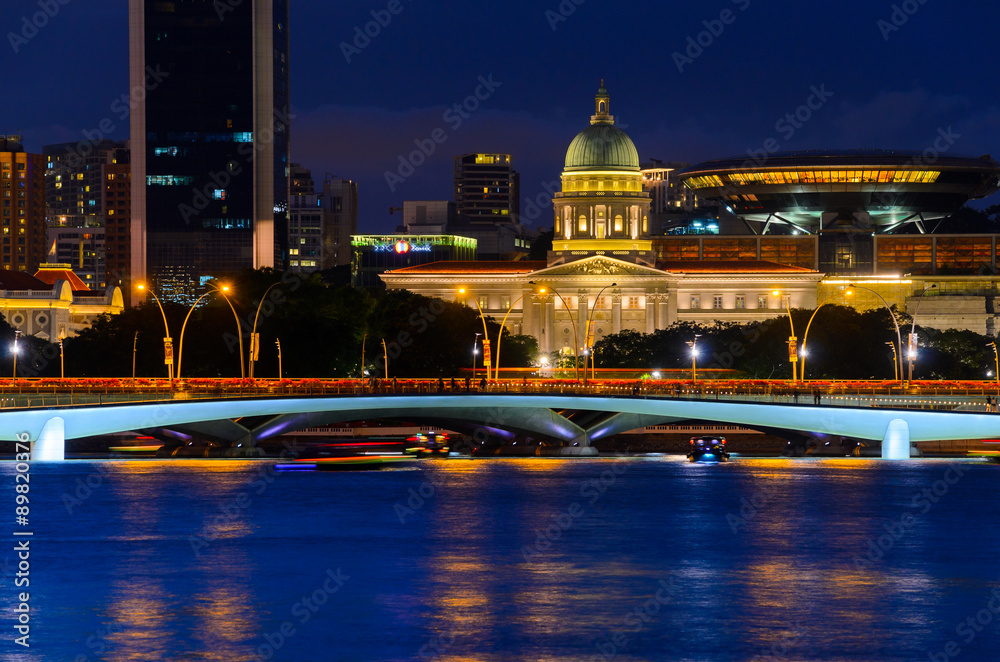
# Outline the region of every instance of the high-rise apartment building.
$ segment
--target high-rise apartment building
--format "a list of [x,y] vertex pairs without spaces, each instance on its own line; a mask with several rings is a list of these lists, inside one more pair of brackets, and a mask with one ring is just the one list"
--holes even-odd
[[[49,145],[42,148],[46,160],[47,262],[71,264],[77,275],[92,288],[103,290],[107,283],[127,287],[130,281],[130,211],[131,205],[130,172],[130,152],[127,141],[102,140]],[[113,258],[113,265],[108,262],[108,255]]]
[[520,213],[519,174],[511,168],[511,158],[509,154],[494,154],[473,153],[454,157],[454,177],[455,199],[458,214],[478,219],[504,220],[512,223],[517,222]]
[[27,153],[22,146],[20,136],[0,136],[0,226],[2,230],[2,243],[0,247],[0,268],[33,273],[44,260],[46,247],[45,216],[45,156]]
[[357,183],[327,175],[321,191],[317,191],[311,170],[292,163],[290,181],[289,236],[289,270],[297,272],[307,272],[329,269],[333,267],[350,265],[352,253],[350,236],[357,233],[358,195]]
[[208,279],[247,268],[284,267],[287,256],[289,105],[289,13],[287,0],[257,0],[210,2],[203,0],[129,0],[131,89],[146,91],[132,100],[131,126],[132,146],[132,272],[134,279],[154,278],[165,291],[183,299],[194,294]]

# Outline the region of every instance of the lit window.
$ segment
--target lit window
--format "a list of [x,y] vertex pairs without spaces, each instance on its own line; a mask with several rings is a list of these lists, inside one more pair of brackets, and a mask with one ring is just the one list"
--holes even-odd
[[690,298],[690,309],[701,309],[700,296],[696,295],[692,295]]
[[508,311],[511,307],[511,298],[509,295],[501,296],[501,308]]
[[768,309],[768,299],[767,295],[758,295],[758,299],[757,308],[760,309]]
[[635,310],[640,308],[640,297],[636,296],[630,296],[629,299],[628,308]]
[[226,191],[223,189],[215,189],[213,193],[213,200],[226,200]]
[[713,298],[713,309],[723,309],[723,297],[720,295],[715,295]]
[[296,249],[290,249],[289,253],[293,256],[298,256],[299,254],[299,249],[295,248]]
[[737,295],[736,298],[735,305],[736,309],[745,309],[745,295]]

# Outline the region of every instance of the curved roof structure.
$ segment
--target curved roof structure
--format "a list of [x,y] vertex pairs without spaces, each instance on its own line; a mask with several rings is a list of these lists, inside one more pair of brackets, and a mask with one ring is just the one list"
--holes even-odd
[[867,214],[873,230],[887,232],[904,223],[940,219],[951,215],[969,200],[986,197],[1000,190],[1000,164],[989,156],[975,157],[889,150],[816,150],[778,153],[757,159],[747,156],[713,160],[688,168],[679,174],[680,179],[701,197],[722,203],[735,214],[751,221],[783,223],[808,232],[819,229],[824,214],[835,214],[834,219],[857,219]]
[[604,123],[596,123],[581,131],[572,141],[567,151],[564,168],[568,171],[592,169],[620,169],[638,172],[640,167],[638,152],[630,137],[623,131],[612,124]]

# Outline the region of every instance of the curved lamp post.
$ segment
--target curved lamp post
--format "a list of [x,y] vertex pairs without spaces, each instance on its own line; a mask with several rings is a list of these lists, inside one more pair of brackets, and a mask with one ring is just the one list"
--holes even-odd
[[897,382],[899,379],[900,365],[897,359],[898,355],[895,343],[886,340],[885,344],[890,346],[892,348],[894,361],[894,375]]
[[[883,297],[874,290],[870,288],[865,287],[854,284],[850,284],[851,288],[865,290],[872,293],[881,301],[893,320],[897,335],[897,346],[901,347],[901,336],[898,322],[895,315]],[[901,356],[894,356],[894,365],[898,365],[898,372],[894,369],[897,375],[901,374],[903,371]]]
[[[821,308],[830,302],[838,296],[835,295],[828,298],[818,305],[809,319],[803,338],[801,350],[800,379],[806,381],[805,369],[807,354],[807,341],[809,330],[814,319]],[[847,290],[843,292],[845,296],[849,296],[853,295],[853,291]]]
[[913,367],[917,344],[917,340],[915,332],[915,322],[916,316],[923,298],[927,291],[937,288],[937,284],[933,284],[928,288],[923,289],[918,296],[913,315],[911,318],[911,330],[908,339],[907,351],[908,375],[907,380],[912,382],[913,376]]
[[789,350],[789,359],[792,366],[792,381],[794,384],[797,380],[797,365],[798,353],[795,347],[796,339],[794,328],[794,323],[792,317],[788,300],[784,298],[780,290],[775,290],[771,293],[775,296],[779,297],[784,305],[789,318],[790,324]]
[[995,342],[989,342],[986,346],[992,347],[994,352],[996,369],[995,375],[998,386],[1000,386],[1000,355],[998,355],[997,347]]
[[[616,287],[618,283],[613,283],[602,288],[595,298],[595,304],[589,314],[585,329],[585,346],[589,351],[587,355],[591,358],[592,364],[592,371],[596,373],[596,360],[594,356],[593,347],[590,341],[590,333],[594,312],[596,312],[598,302],[601,298],[604,291],[610,287]],[[585,363],[584,378],[584,386],[587,382],[587,370]]]
[[259,354],[259,338],[256,333],[256,328],[258,319],[262,305],[271,289],[283,283],[283,281],[277,281],[267,288],[261,298],[258,304],[253,323],[251,337],[251,344],[249,362],[249,375],[250,379],[254,379],[254,365]]
[[500,370],[500,352],[502,336],[504,332],[507,318],[516,305],[526,296],[522,294],[510,306],[504,316],[499,329],[494,364],[494,378],[499,380]]
[[227,286],[222,288],[219,292],[232,310],[237,327],[237,333],[239,344],[239,351],[241,363],[241,379],[245,379],[246,375],[244,359],[244,354],[242,338],[242,329],[239,317],[236,312],[234,307],[226,294],[230,287]]
[[179,342],[177,369],[177,379],[181,379],[182,358],[183,350],[183,341],[187,323],[191,315],[201,300],[215,293],[221,294],[230,290],[228,286],[223,286],[218,289],[213,289],[200,296],[194,303],[186,316],[183,324]]
[[[553,293],[560,299],[570,318],[574,336],[575,366],[575,379],[579,382],[579,345],[577,329],[577,325],[571,310],[562,296],[553,288],[549,287]],[[545,294],[547,290],[542,286],[539,290],[539,294]],[[528,283],[534,285],[534,280]]]
[[[148,290],[156,302],[162,315],[165,329],[164,346],[164,361],[168,367],[168,378],[172,381],[174,377],[173,352],[172,341],[166,316],[161,303],[154,290],[150,288]],[[137,287],[140,291],[147,291],[145,284],[138,284]]]
[[[488,331],[484,315],[477,297],[471,297],[475,303],[484,329],[484,367],[485,369],[487,382],[491,380],[490,373],[490,366],[486,356],[486,348],[488,345]],[[459,294],[462,295],[468,294],[466,288],[459,288]],[[473,378],[475,375],[475,371],[473,371]]]

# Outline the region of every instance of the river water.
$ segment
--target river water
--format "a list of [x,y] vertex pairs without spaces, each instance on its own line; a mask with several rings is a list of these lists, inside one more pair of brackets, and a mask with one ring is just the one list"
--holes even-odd
[[[15,588],[14,464],[0,463],[0,498],[7,512],[0,599],[4,612],[0,659],[7,661],[369,661],[790,660],[1000,660],[1000,583],[1000,465],[974,461],[917,460],[898,463],[859,459],[737,459],[722,465],[690,464],[675,457],[575,460],[543,459],[429,460],[403,469],[345,473],[275,473],[271,462],[137,460],[31,465],[30,588]],[[15,645],[12,612],[18,591],[30,590],[30,649]]]

